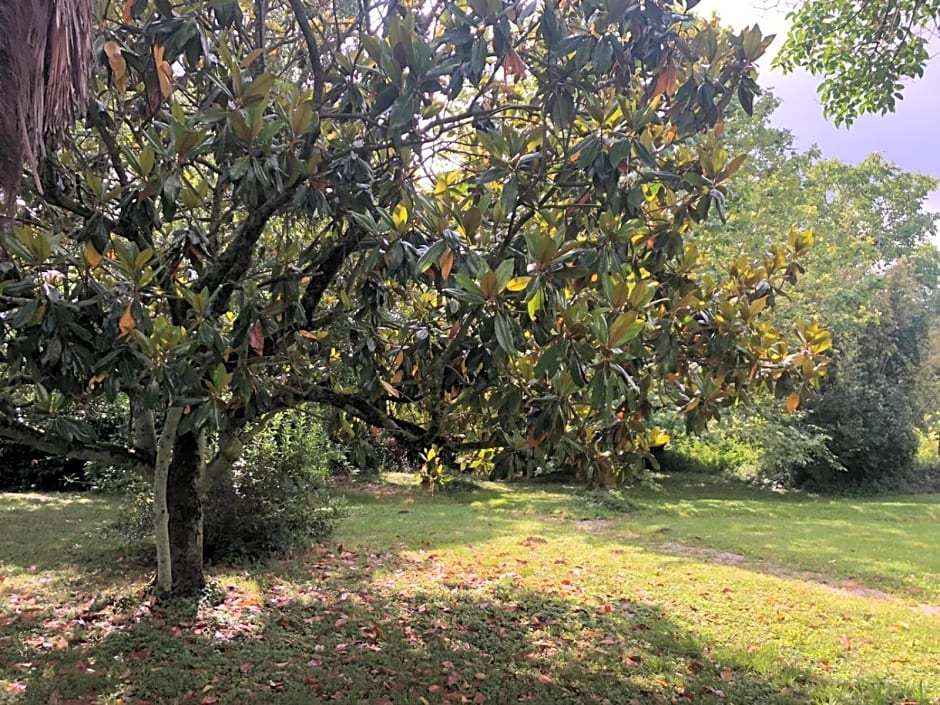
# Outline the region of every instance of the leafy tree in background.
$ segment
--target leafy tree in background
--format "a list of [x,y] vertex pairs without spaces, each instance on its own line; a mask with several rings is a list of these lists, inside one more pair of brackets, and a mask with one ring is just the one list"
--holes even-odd
[[[714,219],[698,230],[698,241],[707,262],[717,264],[716,276],[737,257],[758,252],[773,239],[772,223],[789,222],[813,229],[815,246],[803,261],[813,277],[797,284],[779,299],[772,315],[784,320],[817,321],[833,334],[833,367],[819,393],[799,414],[783,418],[771,412],[739,414],[730,431],[767,450],[762,472],[795,483],[811,481],[829,488],[846,482],[865,483],[899,477],[910,467],[916,448],[913,432],[936,410],[936,400],[925,387],[934,373],[921,352],[933,330],[939,327],[940,281],[937,277],[938,249],[929,239],[937,233],[937,216],[923,208],[937,181],[925,175],[907,173],[874,154],[855,166],[821,158],[818,150],[796,151],[790,131],[771,127],[768,120],[777,103],[772,97],[763,97],[755,107],[755,120],[730,112],[725,128],[725,140],[734,150],[748,153],[750,157],[728,187],[726,224]],[[827,452],[820,452],[819,434],[825,436]]]
[[940,2],[933,0],[807,0],[798,4],[789,15],[792,24],[775,64],[788,72],[800,66],[814,75],[823,77],[819,90],[826,115],[839,124],[850,125],[861,114],[892,112],[903,93],[904,79],[921,77],[930,58],[928,43],[940,27]]
[[[277,412],[313,403],[385,431],[433,459],[441,452],[472,449],[545,454],[576,467],[585,482],[610,483],[642,457],[655,432],[647,421],[657,405],[680,409],[694,428],[734,401],[765,385],[794,401],[822,372],[828,335],[812,325],[796,331],[797,350],[765,317],[774,292],[796,279],[811,238],[800,231],[718,278],[702,274],[699,251],[686,235],[723,197],[723,184],[742,164],[722,147],[716,128],[736,101],[750,111],[756,91],[752,67],[769,42],[754,29],[734,36],[673,11],[671,3],[629,4],[604,0],[543,6],[487,0],[377,4],[132,0],[99,3],[89,114],[22,184],[26,205],[2,238],[9,266],[0,288],[1,437],[57,454],[135,468],[153,480],[159,593],[190,594],[203,585],[201,537],[203,497],[216,482],[226,482],[246,440]],[[126,442],[104,441],[90,424],[88,401],[99,397],[127,404],[134,432]]]

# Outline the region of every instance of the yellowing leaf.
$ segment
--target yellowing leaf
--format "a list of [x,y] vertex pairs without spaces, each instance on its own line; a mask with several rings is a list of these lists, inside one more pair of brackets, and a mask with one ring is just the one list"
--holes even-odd
[[749,306],[749,315],[753,317],[757,316],[766,306],[768,301],[768,297],[762,297],[751,302]]
[[98,265],[102,259],[102,255],[97,250],[91,240],[86,240],[85,245],[85,256],[86,260],[91,267],[94,267]]
[[462,216],[462,223],[467,234],[474,234],[479,227],[482,221],[482,213],[480,209],[474,206],[468,209]]
[[525,290],[531,277],[527,276],[521,276],[510,279],[506,288],[511,292],[517,292]]
[[129,304],[123,312],[119,320],[119,327],[121,336],[125,336],[135,329],[137,326],[136,322],[131,312],[131,305]]
[[800,397],[799,393],[795,392],[790,394],[787,398],[786,403],[786,409],[788,413],[794,413],[798,407],[800,402]]
[[400,228],[407,223],[409,215],[408,210],[405,205],[399,203],[395,208],[392,214],[392,221],[396,228]]

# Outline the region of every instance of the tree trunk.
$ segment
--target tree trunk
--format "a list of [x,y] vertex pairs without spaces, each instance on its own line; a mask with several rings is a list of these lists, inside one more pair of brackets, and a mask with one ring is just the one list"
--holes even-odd
[[157,569],[155,592],[160,598],[172,595],[173,577],[173,566],[171,552],[170,529],[170,517],[168,505],[168,496],[169,474],[174,455],[176,433],[183,411],[177,407],[168,410],[163,432],[156,446],[156,461],[152,478],[153,490],[153,514]]
[[166,495],[169,518],[169,538],[172,569],[172,595],[176,597],[192,596],[201,591],[205,584],[203,569],[203,502],[199,488],[203,465],[198,435],[191,432],[178,436],[175,441],[173,459],[169,469]]

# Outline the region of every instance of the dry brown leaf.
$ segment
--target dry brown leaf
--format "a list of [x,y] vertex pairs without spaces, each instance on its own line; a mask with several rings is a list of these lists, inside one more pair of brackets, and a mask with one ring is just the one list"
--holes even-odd
[[173,91],[172,80],[173,73],[170,64],[164,58],[165,48],[159,45],[154,45],[153,49],[153,53],[160,90],[163,99],[169,97]]
[[524,76],[527,71],[527,65],[515,50],[510,49],[503,61],[503,68],[507,75]]
[[440,260],[440,264],[442,279],[446,280],[451,273],[454,262],[454,257],[453,253],[450,249],[446,249]]
[[123,94],[127,88],[127,64],[120,46],[117,42],[111,40],[106,42],[103,47],[113,74],[118,93]]
[[672,96],[677,89],[676,82],[677,74],[675,65],[670,60],[657,77],[656,81],[651,91],[650,98],[654,98],[664,94]]
[[119,327],[121,336],[126,336],[138,326],[131,312],[131,306],[129,303],[121,315],[119,322]]

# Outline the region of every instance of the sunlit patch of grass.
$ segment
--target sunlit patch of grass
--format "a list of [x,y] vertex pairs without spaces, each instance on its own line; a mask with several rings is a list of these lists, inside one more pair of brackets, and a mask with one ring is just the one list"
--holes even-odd
[[798,493],[770,493],[746,487],[733,488],[709,478],[665,478],[663,493],[638,493],[637,502],[642,508],[632,529],[645,530],[651,542],[663,541],[663,531],[671,542],[687,542],[742,554],[750,560],[766,562],[771,571],[776,565],[794,571],[813,571],[835,582],[859,581],[869,588],[887,591],[900,597],[927,602],[940,602],[940,553],[932,548],[940,544],[940,506],[935,495],[856,499],[821,498]]
[[[908,548],[932,535],[918,523],[934,511],[928,503],[904,500],[845,502],[763,494],[747,488],[690,487],[666,483],[665,492],[637,495],[638,512],[609,511],[566,488],[481,484],[478,491],[430,497],[410,481],[397,477],[394,484],[348,493],[354,510],[331,543],[247,569],[215,569],[212,586],[198,599],[156,606],[144,588],[150,567],[139,563],[122,572],[113,569],[119,545],[55,544],[45,549],[44,570],[32,573],[11,562],[20,583],[15,593],[0,584],[0,699],[15,703],[246,703],[517,703],[702,703],[884,705],[940,703],[940,619],[905,593],[875,595],[835,589],[844,565],[825,573],[804,574],[812,564],[833,565],[802,552],[826,556],[850,541],[815,529],[823,522],[860,521],[863,529],[890,530],[920,571],[928,574],[935,559]],[[873,584],[909,586],[878,547],[855,541],[853,558]],[[77,536],[94,522],[65,523],[80,506],[49,504],[44,535]],[[11,521],[0,525],[8,540],[29,545],[34,539]],[[803,548],[787,547],[782,534],[792,528]],[[106,503],[98,508],[106,515],[116,507]]]

